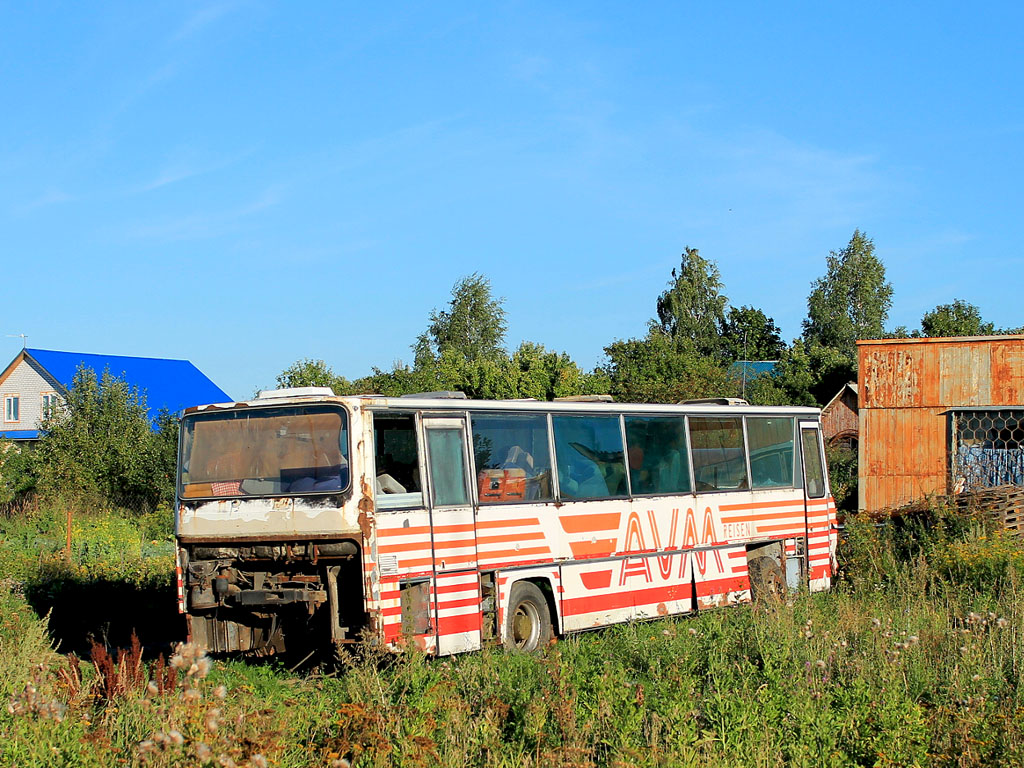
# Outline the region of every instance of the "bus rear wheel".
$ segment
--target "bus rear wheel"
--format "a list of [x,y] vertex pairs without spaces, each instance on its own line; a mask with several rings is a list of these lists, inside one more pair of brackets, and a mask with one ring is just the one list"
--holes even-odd
[[504,645],[507,649],[531,652],[548,643],[553,636],[551,618],[547,600],[538,586],[529,581],[520,581],[513,584],[510,595],[505,621]]
[[774,602],[780,600],[784,597],[786,589],[785,579],[781,566],[773,557],[759,557],[750,561],[748,565],[748,572],[751,588],[752,600],[756,602]]

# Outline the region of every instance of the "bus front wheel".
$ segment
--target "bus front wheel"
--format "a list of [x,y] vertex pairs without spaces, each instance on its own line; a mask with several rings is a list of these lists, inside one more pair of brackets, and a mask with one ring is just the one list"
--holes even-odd
[[552,639],[552,624],[547,600],[539,587],[530,581],[519,581],[512,585],[505,621],[504,646],[509,649],[533,652]]

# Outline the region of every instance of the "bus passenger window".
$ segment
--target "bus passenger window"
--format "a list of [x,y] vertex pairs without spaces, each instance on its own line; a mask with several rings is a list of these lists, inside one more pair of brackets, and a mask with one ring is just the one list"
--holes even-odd
[[560,497],[571,499],[591,499],[623,497],[627,495],[626,472],[619,417],[614,415],[557,415],[552,417],[554,433]]
[[690,478],[684,419],[680,416],[625,416],[628,464],[633,495],[690,493]]
[[476,412],[471,414],[472,436],[480,504],[522,501],[552,501],[551,465],[549,453],[547,417],[542,414],[501,414]]
[[689,425],[696,492],[741,489],[748,488],[742,424],[742,419],[738,417],[689,417]]
[[388,414],[375,413],[373,419],[374,431],[375,481],[376,503],[380,509],[419,507],[424,506],[419,460],[418,443],[414,416],[410,414]]
[[794,418],[776,418],[748,417],[746,423],[750,454],[751,484],[753,488],[791,487],[793,483],[794,457]]

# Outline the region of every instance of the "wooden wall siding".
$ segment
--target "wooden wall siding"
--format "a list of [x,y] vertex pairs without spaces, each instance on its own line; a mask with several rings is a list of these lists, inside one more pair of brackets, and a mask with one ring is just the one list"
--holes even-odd
[[[60,385],[45,371],[23,359],[0,384],[0,408],[3,404],[2,397],[16,393],[19,397],[19,422],[0,422],[0,429],[15,430],[30,430],[37,429],[41,420],[41,395],[45,392],[59,392]],[[4,416],[0,412],[0,419]]]
[[953,407],[1021,406],[1024,402],[1024,336],[1014,336],[933,340],[888,340],[859,342],[860,441],[859,446],[860,485],[859,509],[877,510],[908,503],[929,494],[948,493],[949,452],[948,416],[943,413]]
[[825,439],[829,441],[836,435],[852,432],[856,433],[859,429],[859,421],[857,407],[857,398],[848,388],[844,388],[840,396],[834,400],[822,411],[822,428]]

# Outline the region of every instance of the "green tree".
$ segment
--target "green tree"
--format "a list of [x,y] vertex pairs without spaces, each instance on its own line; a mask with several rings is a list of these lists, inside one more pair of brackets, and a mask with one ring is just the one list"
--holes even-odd
[[873,241],[856,229],[847,246],[841,251],[832,251],[826,260],[827,274],[815,281],[808,299],[808,317],[804,322],[804,339],[811,345],[819,345],[837,350],[849,358],[856,365],[856,339],[879,338],[884,335],[884,326],[892,301],[892,286],[885,279],[885,267],[875,255]]
[[560,397],[608,393],[610,384],[609,380],[601,374],[584,372],[567,354],[547,350],[540,344],[524,341],[511,357],[511,369],[515,378],[515,397],[548,400]]
[[5,439],[0,439],[0,510],[7,512],[17,509],[30,497],[36,486],[38,479],[38,468],[36,462],[36,452],[30,448]]
[[994,323],[984,322],[977,306],[955,298],[952,303],[939,305],[932,310],[924,314],[921,321],[922,333],[925,337],[950,337],[992,335],[995,331]]
[[659,330],[674,341],[690,341],[698,354],[711,355],[718,353],[725,324],[725,310],[728,300],[722,293],[723,287],[719,271],[714,262],[704,259],[695,248],[686,247],[682,255],[679,268],[672,271],[668,288],[658,297],[656,306]]
[[93,369],[82,366],[78,369],[65,399],[42,424],[43,435],[37,445],[38,489],[44,496],[83,506],[125,507],[135,511],[147,511],[173,499],[177,421],[165,412],[156,419],[160,431],[155,432],[149,417],[144,393],[106,370],[98,377]]
[[451,299],[446,309],[431,311],[430,324],[425,333],[420,336],[413,348],[417,367],[425,367],[438,362],[447,353],[470,361],[499,359],[505,355],[503,347],[507,325],[503,305],[504,299],[493,297],[489,280],[476,272],[461,279],[453,286]]
[[762,311],[753,307],[745,306],[738,308],[730,307],[724,325],[722,341],[722,350],[724,358],[729,361],[742,360],[778,360],[786,348],[779,329],[771,318]]
[[652,323],[645,338],[614,342],[605,348],[607,362],[601,371],[609,378],[611,392],[619,402],[675,403],[683,400],[709,397],[738,396],[738,384],[714,358],[699,352],[693,340],[675,340],[656,324]]
[[354,394],[357,388],[346,378],[337,374],[321,359],[304,358],[297,361],[280,373],[276,378],[277,386],[283,388],[316,386],[323,387],[330,387],[336,395]]

